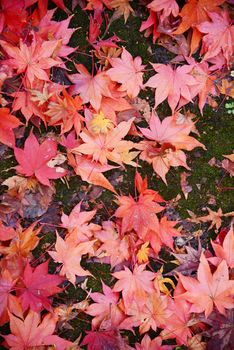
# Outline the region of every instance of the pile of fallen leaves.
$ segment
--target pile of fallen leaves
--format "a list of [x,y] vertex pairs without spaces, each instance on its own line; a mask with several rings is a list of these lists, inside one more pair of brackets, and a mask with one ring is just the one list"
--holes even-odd
[[[0,138],[2,154],[13,153],[15,175],[6,179],[0,205],[0,317],[2,346],[16,350],[31,349],[145,350],[174,349],[185,345],[189,350],[217,349],[229,350],[233,344],[234,238],[232,225],[222,227],[222,218],[231,218],[234,213],[215,212],[208,208],[208,215],[198,217],[191,211],[188,221],[195,224],[211,222],[209,229],[216,228],[216,238],[203,248],[199,242],[197,250],[188,245],[175,250],[175,240],[181,238],[181,228],[177,220],[171,221],[166,212],[173,200],[167,201],[155,190],[148,188],[147,178],[144,174],[144,164],[149,163],[159,180],[167,184],[167,175],[171,167],[189,169],[185,155],[196,147],[207,148],[197,140],[196,118],[187,107],[193,102],[197,102],[202,116],[205,103],[216,108],[218,96],[233,98],[233,84],[230,72],[234,50],[234,29],[231,18],[231,1],[217,0],[188,0],[182,7],[174,0],[141,1],[137,6],[149,15],[138,30],[172,53],[175,57],[167,64],[157,63],[142,64],[142,58],[132,56],[118,36],[107,37],[110,25],[123,15],[125,23],[134,13],[132,0],[72,0],[66,6],[62,0],[53,0],[51,11],[46,0],[2,0],[0,14],[0,51],[1,55],[0,78]],[[69,215],[61,213],[58,225],[52,221],[45,223],[55,227],[49,244],[41,246],[40,241],[46,236],[40,217],[49,211],[56,189],[54,180],[61,181],[67,186],[73,176],[78,176],[84,183],[102,187],[112,192],[112,200],[118,205],[111,218],[98,222],[95,218],[98,208],[87,211],[82,206],[82,201],[76,204]],[[77,29],[69,27],[75,7],[80,7],[89,20],[85,49],[68,46],[72,36]],[[110,265],[112,278],[108,286],[102,281],[102,292],[94,292],[85,285],[92,274],[85,263],[91,261]],[[61,336],[63,328],[80,313],[90,315],[90,330],[73,342]],[[135,167],[134,194],[120,194],[116,185],[105,174],[116,169],[120,172],[128,171],[129,167]],[[81,302],[59,304],[59,294],[64,293],[70,285],[82,287],[86,296]],[[138,93],[155,92],[154,108],[143,104]],[[220,166],[233,176],[233,154],[227,155]],[[188,172],[181,173],[181,186],[186,199],[191,189],[187,183]],[[161,254],[162,250],[173,257],[174,264],[168,269]],[[166,100],[170,115],[157,114],[158,107]],[[86,66],[79,61],[79,55],[91,58],[92,66]],[[57,8],[63,13],[65,19],[55,21]],[[132,332],[137,336],[138,342],[130,341]],[[40,259],[35,257],[40,250]]]

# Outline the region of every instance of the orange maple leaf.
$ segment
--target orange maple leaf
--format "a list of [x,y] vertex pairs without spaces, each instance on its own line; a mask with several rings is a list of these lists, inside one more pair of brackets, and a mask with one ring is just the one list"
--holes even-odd
[[36,247],[39,242],[40,238],[38,236],[41,230],[41,226],[37,229],[34,229],[38,222],[35,222],[26,229],[24,229],[20,226],[18,226],[15,232],[15,236],[13,240],[11,240],[10,244],[8,247],[4,246],[0,246],[0,253],[5,254],[12,258],[12,256],[17,255],[23,257],[28,257],[29,253]]
[[126,23],[127,20],[131,12],[132,14],[134,11],[130,5],[129,3],[133,1],[131,0],[111,0],[110,4],[110,7],[115,9],[114,18],[116,19],[122,16],[123,14],[125,23]]
[[182,34],[190,28],[192,28],[193,32],[191,42],[191,53],[195,52],[199,45],[200,41],[202,37],[199,27],[197,28],[196,26],[208,20],[208,12],[219,12],[220,10],[219,6],[226,0],[189,0],[183,7],[179,15],[183,18],[179,26],[172,34]]

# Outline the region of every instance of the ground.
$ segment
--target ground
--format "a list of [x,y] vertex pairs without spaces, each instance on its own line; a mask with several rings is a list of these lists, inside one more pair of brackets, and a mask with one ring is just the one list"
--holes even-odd
[[[189,242],[193,245],[197,244],[196,232],[201,229],[203,244],[208,244],[209,235],[215,236],[214,230],[207,232],[208,224],[196,225],[186,223],[185,219],[189,217],[188,210],[194,212],[197,216],[206,215],[206,206],[216,211],[221,207],[224,213],[232,211],[233,203],[231,189],[233,185],[231,178],[223,168],[209,165],[210,158],[214,158],[219,161],[223,161],[223,155],[232,153],[233,122],[232,115],[227,113],[224,101],[219,97],[217,106],[214,110],[209,106],[204,106],[203,115],[199,112],[196,101],[188,107],[196,116],[196,126],[199,133],[198,140],[204,144],[207,150],[197,148],[188,154],[188,164],[191,169],[188,184],[193,188],[186,200],[180,188],[180,174],[185,170],[180,168],[173,168],[168,175],[168,182],[167,186],[157,177],[150,166],[145,163],[141,162],[139,172],[143,175],[148,177],[149,187],[158,191],[168,201],[173,200],[178,194],[182,197],[175,206],[172,202],[167,214],[172,219],[181,220],[181,225],[186,225],[186,233],[181,244]],[[56,193],[47,212],[40,217],[40,221],[46,223],[42,231],[46,233],[33,255],[42,262],[43,260],[42,249],[47,248],[54,240],[54,233],[60,219],[61,209],[67,214],[81,199],[83,208],[87,210],[98,208],[96,219],[97,223],[110,218],[117,207],[114,201],[114,195],[107,190],[91,186],[81,181],[78,176],[71,176],[68,180],[68,184],[61,180],[56,181]],[[164,63],[168,61],[168,54],[161,46],[152,44],[152,38],[144,38],[143,34],[139,32],[141,21],[146,18],[146,13],[135,1],[133,6],[136,11],[137,16],[131,15],[125,26],[123,18],[117,20],[109,27],[108,36],[115,34],[124,41],[124,45],[134,57],[139,55],[143,58],[143,63],[156,62]],[[127,166],[124,170],[118,169],[108,173],[107,177],[114,185],[119,194],[134,194],[133,181],[135,168]],[[101,285],[101,280],[110,285],[113,281],[110,272],[110,266],[90,261],[86,265],[93,276],[88,278],[87,287],[93,291],[100,291]],[[86,43],[85,39],[88,23],[88,16],[76,6],[71,25],[78,28],[72,38],[71,43],[74,47],[78,45],[82,50]],[[73,329],[63,329],[60,334],[74,341],[78,338],[81,332],[90,328],[90,317],[82,313],[69,322]],[[1,180],[7,179],[11,175],[15,174],[13,167],[15,163],[12,151],[2,146],[0,156],[0,172]],[[86,292],[81,288],[75,288],[70,284],[65,290],[53,303],[74,303],[82,301],[86,296]],[[74,57],[75,61],[84,63],[88,67],[91,63],[88,57],[78,53]],[[165,102],[157,111],[161,119],[168,115],[169,109]],[[148,90],[142,93],[141,97],[147,99],[153,107],[153,94]],[[56,20],[62,19],[66,15],[61,11],[57,11]],[[25,218],[25,224],[34,220]],[[4,194],[5,187],[1,186],[1,194]],[[51,272],[55,267],[51,262]],[[73,68],[70,63],[69,68]]]

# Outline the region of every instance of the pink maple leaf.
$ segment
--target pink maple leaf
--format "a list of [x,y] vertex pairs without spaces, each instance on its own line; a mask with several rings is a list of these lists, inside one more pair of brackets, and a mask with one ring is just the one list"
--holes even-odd
[[89,102],[96,111],[99,111],[101,102],[103,96],[109,97],[113,97],[109,88],[110,79],[105,72],[99,72],[94,76],[90,75],[90,74],[84,66],[79,63],[76,67],[79,73],[75,74],[69,76],[69,78],[75,85],[71,88],[72,94],[80,94],[81,99],[82,99],[84,104]]
[[134,59],[130,53],[124,48],[122,53],[121,58],[110,58],[110,62],[112,66],[107,72],[107,74],[112,80],[122,84],[122,86],[118,89],[121,91],[126,91],[130,98],[135,98],[139,94],[140,90],[143,86],[143,74],[142,72],[145,66],[142,63],[141,57],[139,56]]
[[96,292],[90,294],[90,296],[94,302],[87,308],[86,313],[94,317],[92,320],[92,325],[95,330],[100,324],[106,328],[112,327],[116,327],[124,320],[124,315],[118,305],[119,297],[119,293],[114,291],[109,287],[102,282],[103,294]]
[[147,298],[148,293],[153,293],[154,290],[152,281],[155,277],[155,273],[145,270],[145,264],[137,266],[136,264],[132,273],[125,265],[124,270],[113,273],[113,276],[118,279],[118,280],[114,286],[113,290],[116,292],[122,291],[122,294],[126,310],[130,310],[134,303],[136,303],[141,307],[143,306]]
[[179,108],[189,102],[191,102],[193,97],[195,97],[191,88],[198,84],[195,78],[190,74],[194,66],[184,65],[175,69],[173,69],[171,65],[157,64],[152,64],[153,68],[158,73],[152,77],[146,82],[145,86],[148,87],[155,88],[155,108],[166,99],[168,99],[168,103],[171,108],[172,112],[174,112],[176,108]]

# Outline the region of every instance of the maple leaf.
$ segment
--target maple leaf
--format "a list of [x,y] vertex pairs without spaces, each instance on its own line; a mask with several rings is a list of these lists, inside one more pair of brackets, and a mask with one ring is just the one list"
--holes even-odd
[[167,98],[168,102],[173,114],[176,108],[179,108],[191,101],[194,96],[192,93],[191,87],[193,87],[198,84],[195,78],[190,74],[192,70],[193,66],[189,65],[184,65],[175,69],[172,68],[171,65],[157,64],[151,64],[156,72],[158,73],[150,78],[145,84],[146,87],[156,88],[155,93],[155,108]]
[[87,334],[83,340],[81,344],[82,345],[87,345],[87,349],[90,350],[105,350],[103,349],[110,350],[134,350],[132,347],[128,346],[124,340],[116,330],[109,329],[109,330],[92,331],[88,331]]
[[154,289],[153,290],[153,285],[152,281],[155,277],[155,273],[145,270],[146,264],[139,265],[138,267],[136,264],[132,273],[125,265],[124,270],[111,274],[118,280],[114,286],[113,290],[116,292],[122,291],[123,300],[124,300],[125,309],[129,311],[132,307],[132,303],[135,302],[141,307],[143,306],[147,298],[148,293],[152,293]]
[[137,146],[138,149],[143,151],[140,156],[140,158],[153,165],[154,171],[162,178],[165,183],[167,183],[165,177],[171,166],[182,166],[189,169],[186,163],[186,154],[180,149],[191,150],[196,147],[201,147],[205,148],[206,147],[188,134],[193,130],[194,124],[193,122],[189,124],[185,123],[179,124],[175,121],[173,117],[167,117],[161,122],[157,115],[156,116],[153,112],[149,123],[150,129],[140,128],[140,130],[145,137],[153,141],[141,141]]
[[124,320],[124,315],[118,305],[119,297],[119,293],[113,292],[111,288],[106,285],[102,281],[103,294],[98,292],[90,293],[90,296],[95,303],[89,305],[85,312],[92,316],[96,316],[92,320],[92,326],[94,330],[101,325],[101,328],[110,328],[107,326],[116,327]]
[[82,202],[80,202],[74,207],[69,215],[62,213],[61,220],[62,224],[61,226],[67,229],[70,234],[71,234],[75,231],[76,235],[78,233],[77,240],[82,241],[82,237],[83,235],[83,240],[87,240],[87,237],[89,237],[93,234],[91,232],[92,228],[92,224],[88,226],[88,222],[93,218],[96,213],[96,210],[88,211],[90,212],[85,211],[81,211],[81,208]]
[[112,95],[109,87],[110,79],[105,72],[99,72],[93,77],[84,66],[80,64],[76,64],[76,68],[79,73],[77,74],[69,75],[70,81],[76,85],[71,88],[72,94],[79,94],[84,104],[90,102],[93,108],[98,112],[100,108],[101,102],[103,96],[112,97]]
[[56,9],[51,10],[47,10],[46,14],[41,19],[37,26],[38,31],[37,32],[38,35],[45,40],[59,40],[59,44],[55,51],[56,55],[60,57],[66,57],[70,54],[76,50],[74,48],[67,46],[69,42],[72,35],[76,29],[74,28],[69,28],[69,26],[72,16],[71,16],[64,20],[57,21],[53,21],[52,18],[54,14]]
[[151,195],[154,201],[157,202],[164,203],[166,202],[158,192],[154,190],[148,188],[148,181],[147,176],[143,179],[139,172],[137,171],[136,170],[135,179],[135,186],[139,194],[146,195]]
[[14,148],[15,157],[19,164],[16,168],[18,172],[28,177],[35,175],[39,182],[47,186],[51,186],[49,180],[50,179],[56,179],[66,175],[66,170],[60,167],[57,168],[49,166],[48,163],[51,159],[55,157],[57,153],[57,145],[55,141],[51,139],[47,139],[40,145],[32,131],[29,136],[26,140],[23,150],[19,148]]
[[183,254],[172,253],[176,258],[179,262],[181,264],[177,267],[171,272],[169,274],[176,272],[180,272],[184,275],[190,275],[197,271],[199,265],[200,257],[202,252],[202,248],[200,240],[199,239],[198,246],[198,250],[197,250],[190,246],[185,246],[187,253]]
[[220,262],[221,260],[225,260],[227,264],[230,268],[233,268],[234,266],[234,240],[233,225],[231,225],[231,227],[224,239],[222,245],[218,244],[213,241],[211,241],[212,246],[214,250],[215,254],[218,259],[210,258],[210,260],[213,264],[214,259],[215,259],[215,262]]
[[44,308],[51,312],[52,309],[51,304],[48,298],[52,295],[58,293],[62,291],[62,289],[56,286],[63,281],[63,278],[57,275],[48,274],[48,260],[45,263],[38,265],[34,270],[29,263],[26,265],[22,279],[24,286],[20,290],[19,294],[22,305],[24,311],[30,308],[31,311],[39,312]]
[[117,199],[119,206],[115,213],[115,217],[122,218],[121,228],[122,234],[133,229],[137,232],[141,238],[148,229],[153,229],[158,226],[158,220],[155,214],[161,212],[164,208],[154,201],[154,196],[149,194],[143,195],[145,194],[140,194],[138,201],[135,201],[132,196],[118,196]]
[[151,340],[151,339],[148,334],[145,334],[141,342],[141,344],[137,343],[136,344],[136,350],[172,350],[173,346],[167,345],[162,345],[162,338],[159,336]]
[[207,350],[226,350],[231,349],[233,345],[234,333],[234,309],[230,310],[227,310],[227,314],[226,316],[222,315],[217,316],[217,312],[214,312],[210,315],[208,320],[201,320],[206,323],[211,327],[208,331],[204,332],[204,335],[209,337],[209,339],[207,343]]
[[203,43],[201,53],[205,53],[204,58],[206,60],[212,58],[216,56],[220,53],[222,53],[226,60],[228,65],[232,56],[234,52],[234,27],[231,23],[227,11],[224,11],[220,14],[213,12],[208,12],[208,15],[212,22],[205,21],[196,27],[203,33],[207,33],[203,37]]
[[85,242],[80,243],[76,246],[70,244],[65,241],[57,234],[57,238],[55,246],[56,251],[50,251],[48,252],[55,262],[62,263],[63,265],[59,275],[65,275],[70,282],[75,285],[76,280],[76,276],[87,276],[92,274],[88,271],[86,271],[81,267],[80,262],[83,254],[94,252],[92,248],[95,241],[91,241]]
[[40,315],[30,310],[24,320],[13,315],[9,313],[10,321],[10,328],[12,333],[8,335],[4,336],[6,342],[10,349],[15,350],[26,350],[33,346],[38,347],[44,345],[55,345],[57,350],[64,350],[68,347],[72,345],[72,342],[63,339],[58,336],[53,334],[55,330],[57,320],[52,314],[47,314],[40,324]]
[[36,105],[33,101],[33,98],[30,92],[31,91],[18,91],[12,94],[14,98],[14,103],[12,107],[13,112],[14,111],[21,110],[21,111],[27,122],[28,122],[33,115],[40,117],[44,122],[45,120],[44,116],[42,112]]
[[94,134],[98,134],[102,133],[106,134],[110,130],[113,128],[113,124],[111,120],[105,117],[104,113],[101,110],[100,113],[96,114],[93,114],[93,117],[91,121],[90,122],[89,126],[91,130]]
[[9,320],[7,309],[12,309],[12,305],[17,305],[16,300],[17,298],[12,294],[11,293],[14,289],[14,287],[18,279],[14,279],[10,273],[7,269],[2,269],[0,279],[0,326]]
[[7,0],[2,0],[1,3],[0,25],[0,32],[2,32],[4,27],[5,26],[6,26],[11,30],[15,32],[20,33],[25,22],[27,17],[27,13],[24,8],[24,4],[25,5],[23,0],[11,0],[10,2]]
[[[195,220],[202,222],[206,222],[211,221],[211,224],[208,229],[209,230],[213,228],[215,226],[217,231],[221,226],[222,222],[222,219],[221,219],[224,215],[221,208],[219,208],[217,212],[213,211],[209,208],[207,206],[207,209],[209,213],[208,215],[200,217],[197,217]],[[193,221],[192,218],[191,221]]]
[[41,80],[49,81],[49,77],[45,70],[52,68],[50,67],[61,65],[61,61],[51,58],[54,51],[58,45],[59,41],[56,40],[52,41],[42,41],[36,40],[34,36],[33,39],[32,44],[28,47],[21,39],[19,48],[1,40],[0,39],[0,44],[11,58],[6,61],[10,66],[17,70],[17,74],[25,73],[25,76],[31,85],[36,77]]
[[160,222],[158,222],[158,225],[153,228],[149,229],[145,232],[143,237],[144,241],[149,241],[151,246],[156,254],[158,254],[160,250],[163,245],[170,247],[173,251],[173,237],[176,236],[180,236],[180,232],[176,229],[173,227],[178,223],[175,221],[168,221],[166,217],[165,216],[161,218]]
[[125,309],[125,313],[130,316],[125,319],[120,325],[120,329],[132,330],[132,328],[140,326],[139,329],[140,334],[147,332],[151,327],[155,332],[157,329],[157,327],[164,328],[165,324],[172,313],[168,308],[168,302],[169,300],[167,296],[162,296],[154,290],[154,292],[148,294],[145,300],[144,304],[140,305],[137,300],[132,299],[132,305]]
[[154,0],[148,4],[147,7],[152,11],[161,13],[160,14],[160,18],[162,21],[164,20],[172,14],[175,17],[177,17],[179,12],[179,7],[176,1],[174,0],[164,0],[162,1],[158,0]]
[[216,92],[214,83],[215,79],[216,78],[214,74],[211,74],[208,63],[204,61],[200,63],[197,63],[191,58],[187,61],[194,65],[194,67],[192,73],[194,77],[197,81],[198,85],[191,88],[192,90],[194,89],[193,95],[194,93],[194,95],[198,94],[199,99],[199,103],[198,104],[201,114],[203,113],[203,108],[208,98],[211,94],[215,96]]
[[142,311],[140,314],[140,318],[144,320],[145,321],[141,322],[139,330],[141,334],[147,332],[151,327],[155,332],[157,329],[157,327],[164,328],[165,326],[169,321],[169,319],[172,314],[171,310],[169,310],[168,305],[168,297],[166,296],[162,296],[154,292],[150,294],[146,300]]
[[47,116],[48,124],[51,125],[61,125],[61,134],[65,133],[71,130],[74,125],[77,135],[79,135],[81,128],[81,122],[83,118],[77,111],[83,109],[82,105],[82,101],[78,95],[74,99],[69,95],[65,89],[62,92],[63,96],[56,95],[56,98],[48,103],[47,110],[44,114]]
[[147,263],[149,260],[149,256],[150,248],[147,246],[149,246],[149,242],[147,241],[146,243],[142,244],[140,248],[137,253],[137,259],[140,265],[142,263]]
[[[191,315],[189,312],[191,305],[184,300],[180,300],[175,298],[174,300],[170,300],[170,302],[168,305],[169,312],[171,311],[172,313],[170,318],[170,322],[166,323],[163,330],[160,335],[161,335],[163,339],[167,339],[176,338],[177,344],[180,345],[187,344],[189,339],[191,338],[192,332],[189,327],[198,322],[195,321],[194,324],[191,320]],[[174,298],[177,294],[175,289]]]
[[123,14],[125,23],[126,23],[127,20],[131,12],[132,14],[134,11],[130,5],[129,3],[133,1],[131,0],[111,0],[110,5],[110,7],[115,9],[115,14],[114,12],[113,18],[116,19],[122,16]]
[[107,221],[102,223],[103,230],[95,232],[95,237],[101,242],[101,246],[97,249],[96,254],[99,257],[104,257],[106,263],[106,258],[109,258],[107,262],[111,264],[111,267],[114,267],[130,259],[130,244],[128,236],[121,237],[115,228],[114,223],[110,221]]
[[11,114],[10,113],[10,109],[6,108],[0,108],[0,142],[10,147],[14,147],[15,145],[15,138],[13,130],[22,124],[16,117]]
[[117,90],[122,91],[126,91],[128,96],[131,98],[135,98],[139,94],[140,90],[143,86],[143,75],[142,71],[146,65],[142,65],[141,57],[137,57],[133,59],[132,55],[123,47],[121,58],[110,58],[109,61],[113,68],[111,68],[107,71],[107,75],[111,78],[111,80],[122,84],[122,86]]
[[[200,32],[199,25],[208,20],[208,12],[220,12],[219,4],[220,6],[223,2],[224,4],[224,0],[189,0],[183,7],[179,15],[183,18],[179,26],[172,34],[182,34],[192,27],[193,31],[191,42],[191,54],[196,51],[199,45],[202,36]],[[199,30],[198,32],[197,27]]]
[[[84,143],[77,147],[72,150],[73,153],[82,153],[86,155],[92,156],[92,160],[98,162],[102,165],[106,165],[108,159],[118,164],[122,164],[121,154],[126,150],[133,148],[134,144],[130,141],[125,141],[121,139],[128,134],[134,118],[131,118],[129,121],[120,123],[106,134],[101,134],[95,135],[91,134],[88,130],[84,130],[80,135],[80,137]],[[122,152],[118,152],[119,148]]]
[[83,156],[78,155],[77,154],[75,158],[70,155],[68,158],[70,163],[74,168],[75,173],[81,177],[83,181],[87,181],[88,183],[103,187],[111,191],[116,194],[116,190],[114,188],[111,184],[103,174],[103,172],[116,168],[115,166],[107,165],[102,165],[98,163],[95,163],[91,160]]
[[193,130],[194,124],[193,122],[188,124],[186,123],[178,124],[173,117],[166,117],[161,121],[158,116],[153,112],[149,122],[150,129],[144,128],[139,128],[143,135],[150,140],[153,140],[161,144],[171,144],[178,149],[184,149],[190,151],[196,147],[204,147],[204,145],[199,142],[194,138],[188,135]]
[[208,262],[203,253],[202,253],[200,258],[200,262],[197,273],[197,279],[189,277],[186,277],[180,274],[179,275],[180,280],[186,292],[180,296],[192,304],[190,312],[202,313],[204,310],[206,318],[210,315],[215,305],[220,313],[225,315],[225,308],[229,309],[233,308],[233,301],[232,296],[234,292],[234,281],[229,280],[229,275],[227,263],[223,260],[218,266],[216,270],[212,276],[212,274]]
[[6,241],[10,240],[16,236],[16,232],[15,231],[12,227],[8,227],[3,224],[2,220],[0,220],[0,241]]
[[40,239],[38,236],[41,230],[41,226],[40,228],[34,230],[34,229],[37,224],[37,222],[32,223],[28,228],[24,229],[21,226],[17,227],[16,231],[16,235],[13,240],[11,240],[9,247],[4,246],[0,246],[0,253],[8,255],[12,260],[13,255],[17,255],[23,257],[28,257],[29,253],[38,245]]
[[144,36],[148,38],[152,33],[153,37],[153,43],[155,43],[160,34],[157,30],[158,26],[158,20],[157,15],[154,11],[150,10],[150,14],[146,21],[143,21],[142,23],[139,31],[141,32],[145,30],[146,30]]

